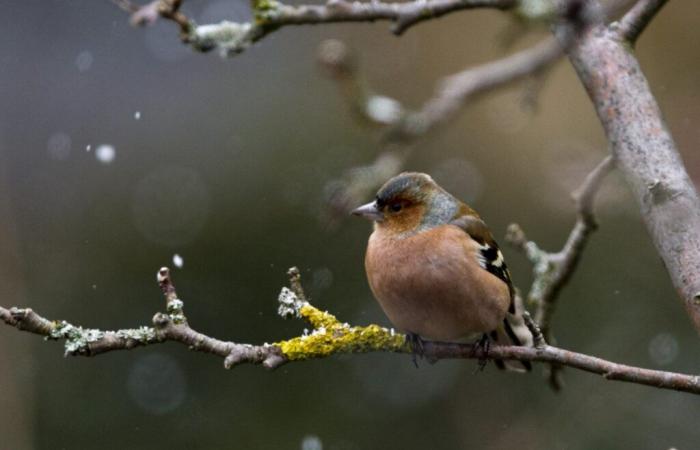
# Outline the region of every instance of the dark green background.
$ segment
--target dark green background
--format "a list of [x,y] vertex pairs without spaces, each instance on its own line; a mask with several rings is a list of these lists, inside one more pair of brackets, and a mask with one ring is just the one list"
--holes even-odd
[[[315,62],[316,46],[327,37],[341,38],[357,51],[370,86],[416,107],[430,96],[439,77],[514,51],[546,35],[531,31],[512,48],[503,44],[517,24],[504,13],[481,11],[461,13],[416,27],[399,39],[388,33],[387,24],[284,28],[233,60],[192,53],[179,43],[174,25],[162,22],[150,29],[132,29],[125,14],[106,0],[26,0],[0,3],[0,278],[0,304],[30,306],[46,316],[108,329],[146,324],[164,305],[155,281],[156,270],[180,253],[185,264],[173,274],[192,326],[208,334],[240,342],[270,342],[302,333],[305,324],[276,317],[276,298],[289,266],[298,265],[315,304],[354,324],[387,323],[367,288],[362,263],[369,224],[349,217],[333,229],[320,220],[324,187],[348,168],[369,163],[379,150],[374,133],[355,123],[332,83],[320,74]],[[700,401],[696,396],[613,382],[567,369],[565,391],[554,395],[537,371],[525,376],[488,370],[474,375],[475,362],[445,361],[415,370],[407,356],[357,355],[289,365],[270,373],[257,366],[224,371],[221,360],[169,344],[88,359],[62,357],[62,345],[0,326],[0,449],[224,449],[298,449],[318,438],[325,449],[653,449],[698,448]],[[481,212],[499,237],[514,220],[545,248],[559,249],[575,218],[568,194],[606,153],[606,143],[589,101],[567,62],[561,62],[545,80],[535,112],[522,109],[523,84],[481,98],[445,130],[420,145],[407,164],[408,169],[426,171]],[[581,267],[563,292],[553,326],[560,346],[631,364],[690,373],[700,373],[700,344],[639,219],[638,209],[618,175],[607,180],[598,205],[601,228],[586,250]],[[671,2],[638,42],[640,59],[694,179],[699,179],[700,61],[697,56],[699,6],[694,2]],[[190,1],[184,10],[199,22],[247,17],[245,2]],[[504,248],[518,286],[528,287],[530,267],[518,253]],[[103,142],[115,146],[116,158],[110,165],[97,162],[94,150]]]

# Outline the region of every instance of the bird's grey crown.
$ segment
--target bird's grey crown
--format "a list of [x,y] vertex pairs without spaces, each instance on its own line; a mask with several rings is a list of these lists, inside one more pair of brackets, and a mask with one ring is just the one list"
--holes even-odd
[[376,197],[377,205],[381,207],[385,205],[393,199],[403,194],[412,194],[416,195],[420,193],[422,187],[428,184],[437,186],[429,175],[423,173],[413,172],[404,172],[387,181],[379,190]]

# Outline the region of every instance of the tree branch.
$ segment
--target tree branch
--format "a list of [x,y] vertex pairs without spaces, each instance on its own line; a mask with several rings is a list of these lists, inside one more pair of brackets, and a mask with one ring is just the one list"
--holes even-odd
[[372,93],[366,86],[360,74],[354,57],[343,43],[335,40],[323,42],[319,51],[319,60],[326,71],[337,84],[343,97],[350,106],[351,111],[364,123],[380,126],[384,129],[382,140],[383,150],[371,165],[349,169],[341,180],[332,180],[332,189],[327,200],[329,208],[328,221],[332,222],[337,217],[345,217],[349,211],[366,198],[384,181],[400,172],[416,143],[433,132],[440,126],[453,121],[468,103],[480,95],[542,72],[564,55],[564,47],[553,37],[532,47],[501,59],[468,69],[445,78],[439,83],[435,93],[419,110],[409,111],[394,99]]
[[453,120],[465,105],[479,95],[538,73],[559,59],[564,53],[564,45],[551,37],[532,47],[501,59],[467,69],[446,78],[440,82],[434,96],[427,101],[420,110],[408,114],[387,132],[386,140],[395,141],[413,140],[435,130],[439,125]]
[[519,0],[418,0],[401,3],[387,3],[380,1],[365,2],[341,0],[330,0],[324,5],[288,5],[276,0],[251,0],[255,22],[236,22],[224,21],[217,24],[197,25],[178,11],[182,0],[157,0],[142,6],[136,6],[128,0],[112,0],[123,9],[132,13],[131,23],[137,25],[151,24],[159,17],[176,22],[180,28],[182,40],[198,51],[207,51],[218,49],[223,56],[232,56],[241,52],[270,33],[282,27],[292,25],[309,25],[327,23],[388,21],[393,22],[392,33],[399,35],[418,23],[443,16],[456,11],[480,8],[490,8],[504,10],[514,8],[519,4]]
[[551,341],[551,319],[559,292],[569,279],[579,263],[581,255],[590,235],[598,227],[593,215],[593,200],[604,178],[615,166],[612,157],[608,156],[587,176],[583,183],[572,195],[577,207],[577,219],[562,249],[558,252],[551,253],[539,248],[535,242],[528,240],[519,225],[511,224],[508,229],[506,240],[516,248],[523,252],[533,264],[533,273],[535,278],[527,299],[528,304],[535,307],[535,322],[539,324],[546,339]]
[[[52,340],[65,340],[65,355],[94,356],[111,351],[128,349],[171,341],[186,345],[189,349],[215,355],[224,359],[224,365],[227,369],[243,363],[259,364],[269,369],[273,369],[289,362],[328,357],[339,353],[389,352],[412,353],[404,335],[376,325],[354,326],[339,321],[332,314],[318,310],[308,302],[301,286],[299,272],[295,267],[289,270],[290,288],[283,288],[279,296],[279,314],[284,317],[304,318],[313,328],[312,332],[274,344],[254,345],[222,341],[196,331],[190,327],[184,315],[183,302],[178,298],[167,267],[158,271],[158,281],[166,300],[167,313],[157,313],[153,319],[153,327],[110,331],[82,328],[63,321],[52,321],[42,317],[30,309],[0,308],[0,320],[18,329],[40,335]],[[629,382],[696,394],[700,394],[700,377],[696,376],[633,367],[570,351],[548,345],[536,324],[525,314],[525,320],[534,337],[535,347],[505,346],[492,346],[487,350],[481,345],[425,341],[423,354],[428,360],[451,359],[499,359],[541,362],[571,367],[601,375],[606,379]]]
[[[592,101],[607,136],[617,167],[625,177],[641,209],[643,219],[656,247],[696,329],[700,331],[700,199],[686,171],[673,139],[647,81],[635,56],[626,42],[622,41],[615,25],[596,24],[585,30],[570,49],[569,56]],[[626,23],[645,23],[651,16],[639,13],[631,15]],[[643,10],[639,2],[633,11]],[[640,15],[647,19],[631,20]]]
[[[528,307],[535,307],[535,321],[541,329],[545,339],[550,342],[554,341],[551,325],[552,318],[560,291],[570,278],[578,266],[581,256],[590,235],[597,227],[593,212],[593,200],[604,178],[614,167],[613,157],[608,156],[589,173],[582,184],[572,195],[577,208],[577,219],[562,249],[558,252],[551,253],[542,249],[533,241],[529,241],[524,232],[518,224],[510,224],[506,236],[506,241],[525,254],[533,265],[534,279],[527,298]],[[560,366],[551,364],[546,374],[551,386],[557,391],[562,385]]]
[[639,36],[644,30],[659,11],[669,0],[639,0],[623,17],[617,25],[618,32],[621,38],[632,44],[634,44]]

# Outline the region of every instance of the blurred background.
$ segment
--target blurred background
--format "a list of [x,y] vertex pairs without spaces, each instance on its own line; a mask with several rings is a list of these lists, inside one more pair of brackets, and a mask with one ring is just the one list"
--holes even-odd
[[[415,27],[399,39],[389,33],[387,23],[284,28],[233,60],[193,53],[179,42],[175,25],[163,21],[148,29],[130,28],[127,15],[107,0],[27,0],[0,3],[0,238],[0,305],[30,306],[47,317],[107,329],[141,326],[165,306],[154,278],[157,268],[169,264],[192,327],[218,338],[251,343],[271,342],[300,334],[306,324],[276,316],[276,299],[290,265],[298,265],[314,304],[353,324],[388,323],[370,294],[364,275],[363,256],[370,225],[356,218],[342,218],[330,225],[323,214],[328,187],[350,168],[370,164],[381,149],[375,132],[357,123],[333,83],[319,71],[315,53],[323,39],[339,38],[355,51],[371,88],[418,108],[432,93],[438,78],[512,52],[546,36],[546,31],[530,31],[507,44],[518,24],[507,14],[483,10],[461,13]],[[0,443],[2,449],[84,449],[225,448],[330,450],[401,449],[639,449],[698,448],[700,403],[695,396],[616,382],[566,369],[564,391],[553,393],[537,370],[528,375],[500,373],[491,366],[479,374],[474,361],[443,361],[415,369],[407,355],[355,355],[287,365],[272,373],[251,365],[225,372],[221,360],[170,344],[88,358],[64,358],[62,346],[2,325],[0,332]],[[535,109],[523,107],[524,83],[479,98],[453,123],[415,148],[405,168],[431,173],[438,182],[479,209],[501,241],[508,223],[519,222],[531,238],[547,249],[559,250],[575,219],[569,193],[607,152],[607,143],[584,91],[567,61],[560,61],[543,82]],[[637,206],[619,176],[608,177],[597,204],[601,228],[592,239],[577,273],[563,291],[553,325],[560,346],[626,363],[667,370],[700,374],[700,344],[641,223]],[[700,156],[694,151],[700,138],[700,61],[697,57],[699,3],[670,2],[638,41],[638,55],[694,180],[700,180]],[[199,23],[249,18],[244,0],[186,1],[184,11]],[[503,246],[517,285],[528,288],[531,269],[520,254]]]

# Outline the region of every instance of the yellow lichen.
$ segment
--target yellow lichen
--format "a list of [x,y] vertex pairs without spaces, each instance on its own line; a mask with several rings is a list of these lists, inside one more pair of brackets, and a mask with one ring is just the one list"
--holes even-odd
[[335,316],[326,311],[322,311],[316,308],[309,303],[305,303],[299,310],[301,317],[305,318],[315,329],[323,327],[328,328],[341,325]]
[[299,360],[324,357],[337,353],[356,353],[376,351],[387,351],[404,352],[409,351],[404,335],[392,331],[377,325],[351,327],[338,321],[336,317],[327,312],[321,311],[307,303],[300,310],[301,316],[308,320],[314,328],[313,333],[275,343],[289,360]]

